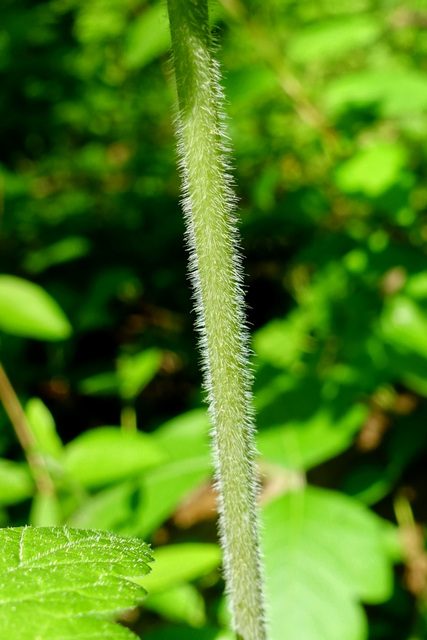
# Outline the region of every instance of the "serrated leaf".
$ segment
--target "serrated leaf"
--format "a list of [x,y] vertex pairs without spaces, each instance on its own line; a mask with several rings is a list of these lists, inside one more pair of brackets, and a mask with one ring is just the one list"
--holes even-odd
[[54,341],[66,339],[71,335],[72,329],[64,313],[52,297],[41,287],[33,283],[14,276],[0,275],[0,330],[14,335],[43,340]]
[[0,561],[0,637],[9,637],[15,640],[102,640],[130,640],[135,637],[130,631],[111,622],[122,612],[141,603],[146,591],[132,581],[132,577],[140,577],[150,571],[148,563],[152,560],[148,546],[142,540],[125,538],[105,532],[70,529],[66,527],[38,528],[34,526],[0,530],[0,546],[2,550]]
[[101,427],[85,432],[76,438],[64,448],[64,464],[69,474],[87,488],[101,487],[134,475],[148,468],[156,466],[165,461],[166,457],[163,451],[149,435],[138,431],[134,433],[125,432],[117,427]]
[[303,491],[288,493],[266,507],[264,511],[264,550],[267,573],[267,591],[270,597],[271,628],[272,636],[289,640],[365,640],[366,622],[359,600],[371,603],[381,602],[390,598],[393,583],[392,560],[387,550],[386,540],[388,533],[384,522],[355,500],[338,493],[309,487]]

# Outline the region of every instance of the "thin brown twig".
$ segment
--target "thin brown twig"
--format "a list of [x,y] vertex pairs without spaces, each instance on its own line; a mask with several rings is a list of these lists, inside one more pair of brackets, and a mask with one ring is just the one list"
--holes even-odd
[[44,458],[37,450],[37,442],[22,406],[1,363],[0,364],[0,399],[8,416],[23,450],[35,482],[38,492],[42,495],[46,496],[55,494],[55,488],[46,466]]

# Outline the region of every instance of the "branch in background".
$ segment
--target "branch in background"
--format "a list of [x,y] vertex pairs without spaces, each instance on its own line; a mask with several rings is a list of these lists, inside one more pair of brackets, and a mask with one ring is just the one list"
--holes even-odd
[[326,152],[334,155],[339,153],[340,143],[338,135],[326,118],[307,95],[302,84],[286,63],[280,48],[269,33],[265,32],[262,26],[250,18],[244,5],[240,0],[220,0],[230,18],[237,21],[246,34],[256,47],[261,58],[272,70],[276,76],[280,85],[290,100],[301,121],[305,123],[318,132]]
[[37,443],[22,406],[11,384],[3,367],[0,362],[0,399],[11,422],[24,453],[33,476],[38,491],[41,495],[50,496],[55,494],[55,488],[48,471],[43,457],[37,450]]

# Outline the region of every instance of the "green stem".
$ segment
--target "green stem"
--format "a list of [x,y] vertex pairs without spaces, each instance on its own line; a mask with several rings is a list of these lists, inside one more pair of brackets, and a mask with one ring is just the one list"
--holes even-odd
[[168,5],[178,99],[177,131],[184,190],[184,209],[187,226],[187,238],[190,251],[190,269],[196,301],[197,327],[200,333],[206,387],[209,395],[220,519],[220,530],[224,556],[225,579],[234,628],[240,640],[266,640],[256,499],[258,486],[256,481],[254,431],[251,403],[251,376],[248,363],[248,339],[245,323],[240,259],[236,250],[237,239],[233,216],[234,196],[230,187],[221,102],[218,66],[212,56],[207,0],[168,0]]

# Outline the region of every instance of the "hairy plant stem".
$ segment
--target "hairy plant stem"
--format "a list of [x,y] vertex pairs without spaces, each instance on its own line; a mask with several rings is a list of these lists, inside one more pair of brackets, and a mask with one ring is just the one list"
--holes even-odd
[[177,128],[181,170],[184,184],[184,209],[187,227],[187,239],[190,252],[190,271],[195,295],[197,316],[196,324],[200,334],[206,388],[209,394],[209,411],[211,417],[221,535],[224,557],[225,576],[233,627],[240,640],[266,640],[264,615],[262,569],[259,551],[259,534],[256,501],[258,487],[256,479],[253,415],[251,405],[251,376],[248,363],[248,339],[245,324],[243,296],[241,286],[241,262],[236,250],[237,239],[233,213],[234,201],[228,169],[226,141],[223,124],[218,66],[212,55],[212,45],[209,25],[207,0],[168,0],[168,5],[178,99]]

